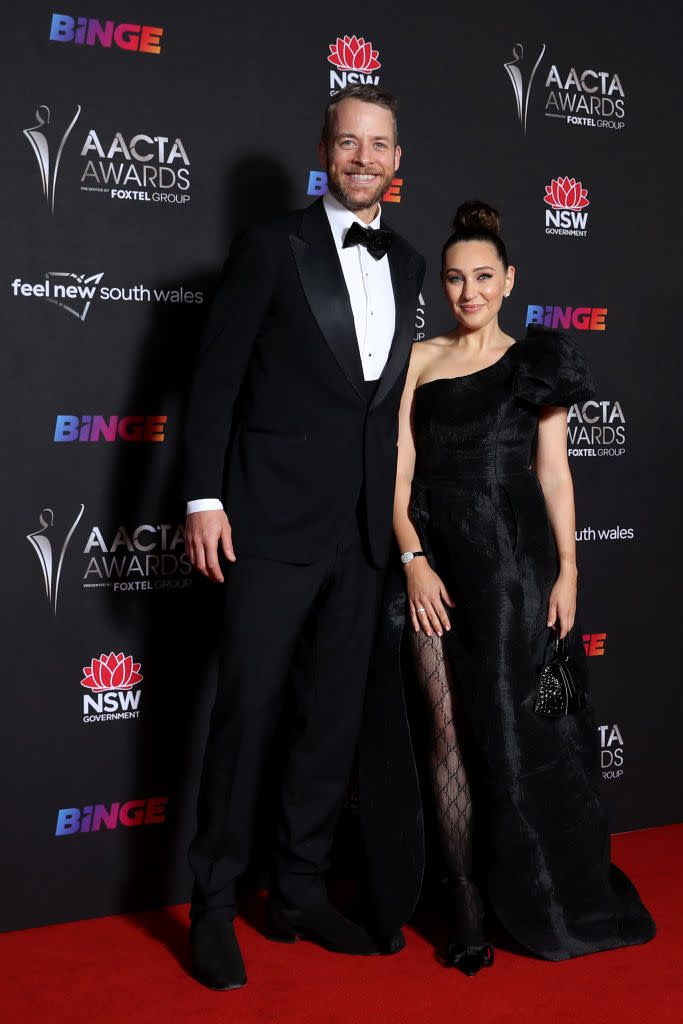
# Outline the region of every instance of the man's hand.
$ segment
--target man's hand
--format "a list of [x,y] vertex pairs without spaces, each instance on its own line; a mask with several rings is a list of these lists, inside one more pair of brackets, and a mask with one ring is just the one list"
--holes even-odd
[[234,563],[236,559],[232,543],[231,526],[224,510],[216,511],[201,511],[187,515],[185,529],[185,550],[193,566],[209,579],[219,582],[225,581],[218,558],[219,543],[227,559]]

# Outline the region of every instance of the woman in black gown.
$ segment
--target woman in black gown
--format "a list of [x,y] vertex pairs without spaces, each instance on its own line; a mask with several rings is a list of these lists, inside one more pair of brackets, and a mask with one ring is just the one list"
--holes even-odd
[[[552,961],[649,940],[655,927],[629,880],[610,863],[608,826],[600,798],[597,734],[591,708],[554,720],[541,718],[532,710],[541,667],[549,658],[556,637],[569,635],[576,675],[583,676],[585,657],[574,623],[577,587],[574,503],[566,440],[567,408],[593,394],[582,356],[565,335],[541,329],[516,342],[498,324],[498,311],[514,284],[514,268],[508,264],[496,210],[474,201],[461,205],[443,253],[442,283],[458,325],[446,334],[414,345],[401,411],[394,528],[403,563],[404,587],[389,600],[383,649],[397,648],[397,626],[409,629],[414,673],[426,700],[429,722],[429,774],[447,876],[446,910],[449,930],[447,963],[471,975],[494,959],[482,928],[483,896],[509,932],[531,951]],[[420,873],[422,861],[396,819],[382,815],[380,798],[374,802],[376,853],[384,848],[387,858],[374,877],[376,911],[385,935],[401,922],[390,917]],[[381,773],[397,805],[409,806],[412,780],[390,710],[397,666],[381,656],[370,684],[370,711],[375,701],[375,726],[384,715],[385,755]],[[487,838],[485,856],[473,858],[473,825]]]

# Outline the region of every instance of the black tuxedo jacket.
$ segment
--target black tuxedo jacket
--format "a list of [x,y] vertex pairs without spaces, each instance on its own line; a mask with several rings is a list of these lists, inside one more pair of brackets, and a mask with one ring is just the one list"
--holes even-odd
[[362,493],[370,555],[377,566],[384,563],[389,549],[396,464],[397,414],[411,348],[417,300],[424,273],[424,259],[398,235],[388,254],[396,308],[396,327],[390,354],[373,399],[368,404],[350,300],[322,199],[269,225],[248,228],[232,245],[222,285],[212,307],[192,391],[186,428],[187,461],[184,494],[187,499],[221,496],[232,526],[235,552],[302,564],[320,559],[350,519]]

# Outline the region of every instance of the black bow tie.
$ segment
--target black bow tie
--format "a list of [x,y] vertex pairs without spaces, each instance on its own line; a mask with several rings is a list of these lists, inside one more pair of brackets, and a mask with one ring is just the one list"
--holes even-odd
[[386,254],[392,243],[395,234],[391,230],[366,228],[363,227],[355,220],[348,229],[343,244],[343,248],[358,245],[364,245],[375,260],[379,260]]

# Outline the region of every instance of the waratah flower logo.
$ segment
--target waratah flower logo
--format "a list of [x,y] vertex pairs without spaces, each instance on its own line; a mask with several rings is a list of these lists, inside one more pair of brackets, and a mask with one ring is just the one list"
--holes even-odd
[[340,70],[367,72],[376,70],[381,67],[381,63],[377,60],[378,51],[372,49],[372,43],[364,41],[364,37],[348,36],[337,38],[336,43],[330,45],[330,54],[327,59]]
[[141,667],[140,663],[134,663],[131,656],[126,656],[122,653],[115,654],[112,650],[108,655],[102,653],[99,658],[93,658],[90,665],[83,668],[84,674],[81,685],[95,692],[101,692],[107,690],[129,690],[144,678],[139,671]]
[[589,205],[587,197],[587,189],[583,188],[581,182],[571,178],[566,177],[553,179],[551,185],[545,186],[546,194],[543,200],[555,209],[579,210]]

